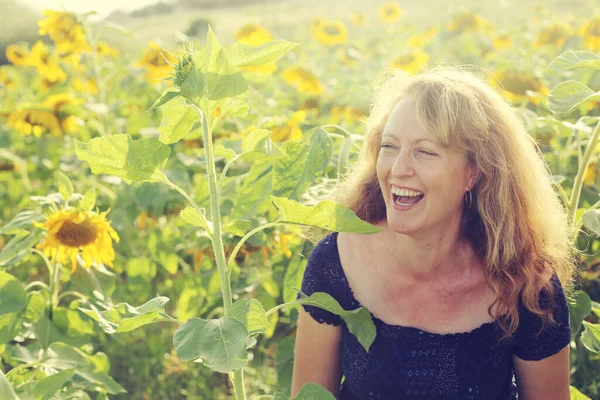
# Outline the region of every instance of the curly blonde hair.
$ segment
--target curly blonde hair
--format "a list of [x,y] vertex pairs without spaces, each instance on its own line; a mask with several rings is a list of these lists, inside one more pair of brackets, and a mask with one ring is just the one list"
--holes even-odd
[[[572,286],[576,249],[572,240],[573,234],[566,212],[551,182],[551,174],[534,140],[528,135],[522,122],[511,106],[484,81],[471,73],[454,68],[443,67],[410,77],[395,71],[386,72],[374,99],[370,114],[365,121],[364,143],[357,162],[343,178],[328,198],[347,206],[363,220],[374,223],[386,218],[386,208],[376,173],[376,165],[383,129],[390,113],[399,100],[406,96],[413,96],[416,116],[420,124],[443,144],[463,151],[469,161],[478,165],[480,176],[472,191],[472,208],[464,207],[460,234],[469,240],[477,253],[484,262],[486,280],[496,295],[496,300],[488,310],[489,315],[498,320],[506,339],[513,335],[519,325],[518,304],[520,295],[524,306],[543,320],[542,326],[555,322],[551,307],[541,307],[539,294],[544,290],[552,301],[554,293],[550,277],[556,272],[564,288]],[[496,316],[491,312],[493,305],[498,305]]]

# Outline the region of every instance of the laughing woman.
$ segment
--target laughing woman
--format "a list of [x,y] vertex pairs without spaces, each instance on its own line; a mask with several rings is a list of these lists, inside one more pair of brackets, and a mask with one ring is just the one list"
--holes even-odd
[[319,383],[341,400],[402,399],[569,400],[569,312],[563,289],[570,285],[575,251],[566,214],[552,186],[547,166],[513,109],[493,89],[471,74],[443,68],[412,77],[391,73],[379,91],[367,123],[360,160],[338,189],[333,199],[349,207],[362,219],[382,228],[381,232],[370,235],[332,232],[320,241],[310,254],[302,283],[302,293],[327,292],[349,311],[364,305],[371,313],[378,335],[367,353],[340,317],[312,305],[300,308],[296,341],[292,396],[307,382]]

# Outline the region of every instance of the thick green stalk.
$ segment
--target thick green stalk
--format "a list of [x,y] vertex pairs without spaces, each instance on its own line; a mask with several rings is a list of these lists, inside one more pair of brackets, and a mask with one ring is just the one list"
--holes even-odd
[[[226,315],[231,307],[232,303],[232,296],[229,275],[224,253],[221,228],[219,197],[214,159],[212,137],[212,133],[208,123],[206,114],[197,107],[196,108],[201,119],[208,176],[209,189],[211,206],[211,212],[213,227],[213,235],[212,239],[214,251],[220,278],[223,296],[223,304],[224,314]],[[232,372],[232,378],[236,400],[246,400],[243,376],[243,369]]]
[[571,220],[573,228],[577,228],[578,222],[576,219],[576,215],[580,198],[583,182],[584,175],[589,165],[595,148],[600,142],[600,122],[595,127],[585,152],[576,177],[574,183],[569,203],[569,207],[571,214]]

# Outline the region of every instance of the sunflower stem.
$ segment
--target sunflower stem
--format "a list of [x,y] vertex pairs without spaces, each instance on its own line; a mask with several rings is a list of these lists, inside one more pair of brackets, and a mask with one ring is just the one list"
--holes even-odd
[[[213,150],[212,135],[212,129],[208,122],[208,106],[206,101],[206,109],[202,109],[195,103],[195,107],[201,120],[205,152],[205,157],[207,164],[207,171],[211,206],[210,209],[213,223],[212,242],[220,278],[223,297],[223,311],[226,316],[232,304],[232,298],[230,280],[223,247],[221,227],[219,196]],[[243,368],[237,371],[233,371],[230,375],[234,388],[235,396],[236,400],[246,400],[243,376]]]
[[[595,127],[589,142],[579,166],[575,179],[569,203],[569,208],[571,212],[571,221],[573,229],[577,232],[578,231],[579,221],[577,221],[577,211],[581,193],[583,184],[583,177],[590,163],[595,148],[600,142],[600,123],[597,123]],[[574,233],[575,236],[578,233]]]
[[46,290],[51,293],[50,287],[46,284],[44,282],[38,281],[34,281],[25,286],[25,292],[34,287],[40,287]]
[[276,221],[274,222],[265,224],[257,227],[252,230],[245,235],[238,243],[230,255],[228,265],[228,271],[231,271],[237,253],[245,241],[251,237],[255,233],[261,230],[278,225],[283,223]]
[[57,305],[60,301],[60,300],[67,296],[73,296],[77,297],[87,303],[89,302],[88,298],[84,295],[76,291],[65,291],[59,295],[57,301]]

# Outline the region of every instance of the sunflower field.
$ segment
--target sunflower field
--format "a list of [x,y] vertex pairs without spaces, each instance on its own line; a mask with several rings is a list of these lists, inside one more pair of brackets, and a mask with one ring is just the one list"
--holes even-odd
[[[202,16],[165,37],[131,48],[131,31],[115,23],[62,9],[45,10],[37,22],[35,40],[9,42],[4,50],[7,63],[0,66],[0,399],[289,399],[299,304],[317,305],[343,317],[362,345],[368,348],[375,334],[369,312],[347,313],[329,296],[296,297],[315,238],[326,231],[373,233],[379,229],[357,218],[348,208],[326,199],[332,188],[357,159],[370,97],[381,73],[395,68],[411,75],[438,65],[459,66],[483,77],[514,105],[545,156],[577,234],[579,280],[569,297],[571,325],[571,399],[600,399],[600,11],[594,1],[577,1],[577,13],[521,4],[519,11],[507,11],[503,24],[495,22],[494,11],[457,5],[435,9],[435,19],[415,5],[373,1],[370,7],[338,7],[331,13],[270,25],[243,19],[243,8],[232,21]],[[308,383],[294,399],[334,399],[330,392]],[[160,29],[160,18],[144,29]]]

